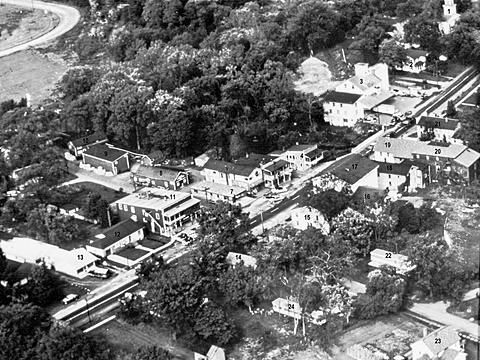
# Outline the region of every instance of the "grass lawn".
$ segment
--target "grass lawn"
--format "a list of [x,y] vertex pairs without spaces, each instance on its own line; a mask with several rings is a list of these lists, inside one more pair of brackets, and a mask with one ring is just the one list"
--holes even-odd
[[449,61],[447,70],[443,75],[447,77],[455,77],[462,73],[462,72],[466,70],[467,66],[452,62],[450,62]]
[[129,194],[124,192],[120,193],[120,192],[96,183],[90,182],[80,182],[68,186],[69,188],[78,189],[78,191],[76,195],[72,201],[76,205],[83,205],[84,198],[91,192],[96,192],[100,194],[109,204],[124,197]]
[[104,336],[109,343],[119,350],[125,351],[132,354],[137,348],[156,345],[168,350],[174,354],[177,359],[188,360],[193,359],[193,352],[187,348],[183,347],[172,340],[171,333],[160,329],[156,327],[143,324],[133,325],[125,323],[123,320],[116,319],[91,332],[95,336]]
[[117,255],[126,258],[130,260],[136,260],[149,253],[150,252],[148,252],[144,250],[132,248],[127,248],[115,254]]
[[462,302],[457,306],[451,306],[447,308],[447,312],[463,318],[469,320],[471,317],[478,321],[480,315],[479,310],[479,306],[480,298],[475,298],[467,301]]

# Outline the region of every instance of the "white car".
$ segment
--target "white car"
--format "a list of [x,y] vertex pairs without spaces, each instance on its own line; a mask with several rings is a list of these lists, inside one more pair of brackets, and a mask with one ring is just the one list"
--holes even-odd
[[277,194],[282,193],[287,191],[288,190],[284,187],[274,187],[276,188],[272,188],[271,192],[274,194]]
[[69,303],[74,301],[79,298],[79,295],[77,294],[70,294],[66,296],[62,301],[65,305],[69,304]]

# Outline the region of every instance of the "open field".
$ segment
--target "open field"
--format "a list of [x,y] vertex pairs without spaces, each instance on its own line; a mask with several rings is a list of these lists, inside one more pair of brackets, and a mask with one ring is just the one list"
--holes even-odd
[[23,51],[4,57],[0,58],[0,102],[12,99],[18,101],[28,93],[31,95],[31,101],[32,105],[38,105],[43,99],[48,98],[54,89],[56,83],[67,69],[66,65],[54,62],[43,56],[33,51]]
[[5,50],[17,45],[23,44],[37,38],[53,29],[59,21],[55,15],[38,10],[31,10],[6,4],[0,6],[0,51]]

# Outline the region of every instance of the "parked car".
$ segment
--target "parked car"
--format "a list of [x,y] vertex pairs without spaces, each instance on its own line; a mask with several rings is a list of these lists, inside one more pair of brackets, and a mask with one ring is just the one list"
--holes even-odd
[[287,189],[283,187],[278,186],[276,187],[271,190],[273,192],[271,193],[277,194],[282,193],[287,191]]
[[407,117],[411,115],[412,115],[412,111],[408,111],[403,114]]
[[77,294],[69,294],[61,301],[66,305],[78,299],[79,297],[79,295]]

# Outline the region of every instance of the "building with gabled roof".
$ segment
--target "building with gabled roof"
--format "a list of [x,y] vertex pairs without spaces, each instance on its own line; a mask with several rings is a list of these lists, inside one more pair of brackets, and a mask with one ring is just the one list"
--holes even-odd
[[425,185],[423,179],[424,172],[423,174],[424,165],[418,166],[414,161],[406,160],[401,163],[396,163],[376,162],[379,166],[378,171],[378,185],[380,189],[398,190],[401,185],[405,185],[409,189],[423,188]]
[[88,147],[95,144],[99,144],[107,142],[108,140],[104,132],[99,131],[91,134],[84,135],[71,141],[67,145],[69,150],[71,154],[78,158]]
[[420,138],[422,134],[432,134],[435,140],[440,141],[451,143],[452,142],[458,143],[458,141],[453,141],[453,136],[461,124],[458,120],[438,117],[422,116],[419,120],[417,124],[417,137]]
[[247,189],[235,186],[230,186],[219,183],[217,183],[206,181],[202,181],[192,184],[190,187],[191,193],[193,197],[207,199],[205,200],[214,202],[219,201],[225,201],[233,204],[240,198],[247,194]]
[[122,248],[126,245],[132,243],[136,243],[144,238],[144,231],[145,225],[141,223],[136,222],[131,219],[126,219],[107,229],[100,234],[96,235],[96,239],[90,242],[86,247],[87,251],[99,257],[104,258],[114,253]]
[[129,157],[127,152],[109,147],[103,144],[91,145],[87,150],[82,153],[83,161],[84,164],[87,164],[95,168],[100,167],[106,171],[110,172],[115,175],[129,170],[130,168],[130,164]]
[[440,328],[425,336],[416,342],[410,345],[412,349],[412,360],[426,359],[430,360],[466,360],[467,355],[463,350],[461,339],[457,331],[450,326],[446,326]]
[[417,267],[410,263],[407,256],[380,249],[378,248],[370,252],[371,261],[368,265],[376,268],[380,268],[382,266],[390,266],[396,269],[397,272],[401,274],[405,274],[411,271]]
[[290,164],[290,168],[294,170],[301,171],[305,171],[311,168],[320,162],[323,158],[323,151],[315,144],[311,145],[305,144],[300,144],[296,143],[298,144],[292,146],[280,155],[280,158],[286,161]]
[[194,352],[194,360],[226,360],[225,349],[222,348],[214,345],[212,345],[209,350],[207,354],[208,355],[202,355],[198,353]]
[[355,76],[346,80],[337,86],[334,91],[326,95],[324,99],[325,121],[335,126],[344,126],[353,127],[359,119],[365,119],[365,112],[377,110],[379,106],[393,96],[389,91],[388,65],[380,63],[370,67],[366,63],[357,63],[355,66]]
[[255,191],[263,184],[262,169],[258,166],[238,164],[221,160],[209,159],[204,166],[204,174],[207,182],[218,183],[229,186],[233,186],[246,189],[248,192]]
[[273,158],[272,160],[260,166],[263,172],[265,186],[271,188],[275,188],[281,186],[285,182],[290,181],[292,178],[293,169],[290,167],[290,163],[284,159],[278,158]]
[[310,226],[314,228],[319,229],[326,235],[330,233],[330,226],[325,216],[318,210],[310,206],[305,206],[293,209],[290,212],[292,220],[291,219],[291,224],[293,228],[301,230],[305,230]]
[[426,70],[426,66],[427,58],[428,53],[426,51],[418,49],[411,48],[406,50],[406,61],[402,65],[397,67],[397,70],[401,70],[407,72],[415,73],[419,73],[422,71]]
[[365,186],[378,187],[378,179],[377,170],[379,165],[373,161],[365,157],[358,154],[350,154],[340,159],[339,159],[322,171],[320,174],[330,174],[350,185],[353,193],[360,186]]
[[131,172],[131,179],[137,184],[143,186],[148,186],[159,187],[172,190],[177,190],[184,186],[189,184],[189,174],[185,169],[166,166],[152,166],[140,165],[136,170]]

